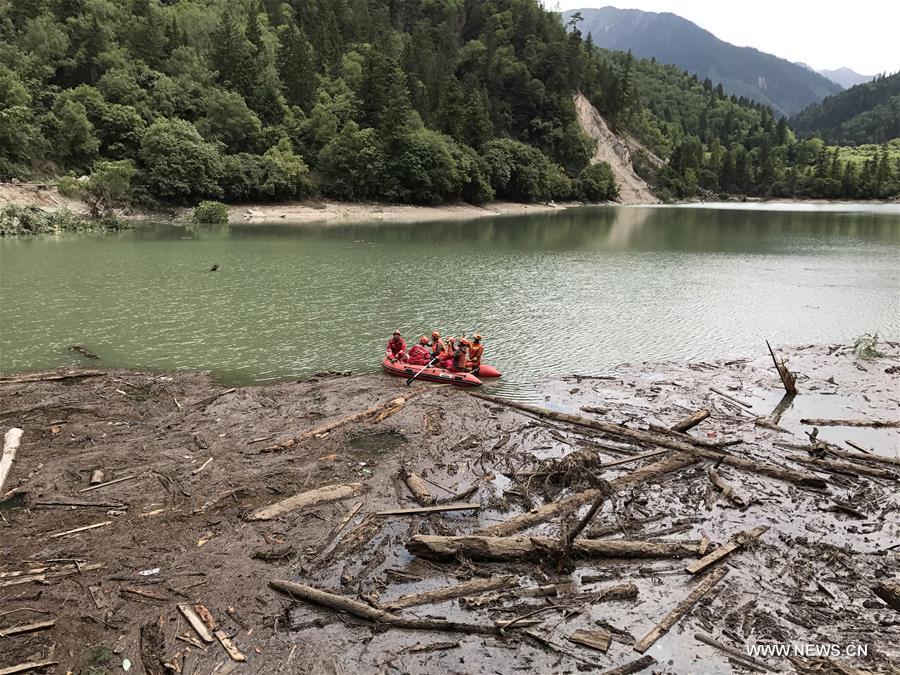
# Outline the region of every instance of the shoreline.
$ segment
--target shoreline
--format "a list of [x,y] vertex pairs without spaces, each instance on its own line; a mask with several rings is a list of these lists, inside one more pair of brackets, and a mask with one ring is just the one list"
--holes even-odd
[[[787,409],[769,355],[724,361],[621,364],[610,376],[574,375],[544,381],[542,410],[564,410],[584,421],[574,423],[460,390],[384,376],[323,373],[301,381],[228,388],[199,371],[57,371],[0,379],[1,432],[16,426],[24,432],[0,496],[4,604],[16,613],[0,623],[0,630],[50,619],[49,629],[7,638],[0,669],[50,652],[66,670],[85,671],[96,665],[85,644],[147,666],[193,658],[198,673],[224,667],[232,660],[217,641],[202,646],[178,604],[201,605],[256,672],[273,672],[292,659],[296,673],[353,666],[374,673],[389,659],[403,672],[430,672],[464,660],[470,672],[510,672],[511,650],[539,673],[590,665],[598,672],[638,659],[634,646],[707,575],[729,575],[657,642],[654,654],[676,672],[692,671],[699,657],[717,671],[729,669],[729,655],[692,637],[698,631],[737,650],[776,639],[803,639],[802,625],[823,642],[843,645],[864,637],[868,654],[844,653],[831,663],[878,671],[900,655],[890,607],[873,589],[876,582],[896,579],[900,464],[896,430],[822,426],[814,445],[802,416],[894,420],[899,348],[883,343],[884,356],[862,362],[849,346],[808,345],[778,350],[797,373],[800,393]],[[271,586],[274,579],[299,582],[402,619],[439,617],[478,629],[396,630],[291,599]],[[482,554],[429,553],[429,543],[485,532],[514,536],[500,561],[484,562]],[[581,555],[554,555],[555,545],[596,499],[598,475],[614,490],[577,540]],[[575,629],[612,632],[612,642],[602,654],[569,640]],[[684,566],[736,540],[726,560],[695,575]],[[542,642],[496,622],[528,618]],[[682,433],[669,428],[701,409],[709,415]],[[466,507],[444,513],[414,512],[435,504]],[[834,561],[839,574],[818,575],[824,557]],[[790,661],[770,656],[771,670],[791,670]],[[745,629],[721,634],[713,627],[723,622]],[[600,551],[630,546],[627,558]],[[742,532],[760,532],[756,541],[733,539]]]

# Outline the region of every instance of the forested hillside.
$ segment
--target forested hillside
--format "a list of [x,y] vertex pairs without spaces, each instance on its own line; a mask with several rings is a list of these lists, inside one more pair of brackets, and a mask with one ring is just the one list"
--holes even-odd
[[673,64],[703,79],[707,77],[723,85],[727,93],[745,97],[772,107],[778,115],[794,115],[810,104],[841,91],[841,86],[807,67],[749,47],[740,47],[724,41],[690,21],[670,12],[661,13],[612,7],[576,9],[565,13],[564,20],[569,21],[576,12],[584,19],[579,25],[582,35],[591,34],[593,42],[598,46],[614,50],[631,51],[636,57],[653,58],[667,64]]
[[207,197],[241,201],[296,199],[315,194],[346,200],[377,199],[426,203],[460,200],[479,202],[496,197],[526,201],[578,198],[603,201],[616,195],[607,166],[587,166],[594,149],[577,122],[572,93],[582,90],[619,130],[631,132],[671,163],[654,177],[666,197],[684,197],[703,190],[777,195],[880,196],[894,190],[895,166],[885,156],[872,159],[879,172],[844,165],[814,141],[795,143],[792,133],[765,107],[728,96],[711,81],[699,82],[676,69],[595,48],[577,29],[567,34],[559,16],[545,11],[537,0],[292,0],[37,0],[0,4],[0,180],[92,174],[107,196],[171,203],[193,203]]
[[806,135],[817,135],[827,142],[848,145],[859,145],[869,143],[882,143],[895,138],[900,138],[900,72],[887,76],[879,76],[872,81],[857,85],[847,90],[808,107],[790,121],[799,133]]

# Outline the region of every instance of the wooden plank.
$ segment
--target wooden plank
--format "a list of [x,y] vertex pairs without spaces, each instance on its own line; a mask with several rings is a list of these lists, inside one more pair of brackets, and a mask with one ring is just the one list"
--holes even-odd
[[409,515],[451,511],[481,509],[481,503],[470,502],[468,503],[450,504],[415,508],[391,510],[378,512],[375,514],[381,516],[396,515]]
[[752,405],[714,387],[710,387],[710,390],[722,396],[727,399],[732,401],[746,408],[751,409]]
[[8,637],[25,633],[48,629],[52,627],[56,624],[56,619],[26,624],[21,624],[0,630],[0,637]]
[[741,532],[734,535],[729,542],[718,548],[712,551],[700,559],[692,562],[685,567],[686,571],[692,574],[695,574],[724,558],[732,552],[757,539],[769,529],[767,526],[760,526],[748,532]]
[[20,664],[0,669],[0,675],[13,675],[51,666],[58,665],[59,661],[49,660],[43,660],[41,661],[36,661],[21,663]]
[[90,486],[79,491],[81,493],[87,492],[99,489],[136,478],[136,475],[130,475],[124,477],[102,483]]
[[191,626],[205,643],[212,643],[214,640],[214,636],[205,623],[201,619],[191,606],[180,602],[177,606],[179,610]]
[[729,570],[725,567],[720,567],[709,574],[697,585],[687,597],[683,600],[659,623],[638,642],[634,646],[635,651],[643,653],[678,622],[693,606],[701,597],[707,593],[720,581],[726,576]]
[[566,638],[572,642],[586,646],[600,651],[606,653],[609,647],[611,639],[611,635],[608,631],[592,630],[585,630],[579,629]]
[[0,456],[0,494],[3,494],[3,486],[11,469],[12,464],[15,458],[21,438],[24,432],[21,428],[13,427],[8,430],[5,435],[2,456]]
[[270,520],[298,509],[311,507],[330,502],[346,499],[360,494],[365,487],[360,482],[343,485],[332,485],[303,492],[265,507],[258,509],[247,517],[250,521]]
[[603,672],[601,675],[632,675],[648,668],[656,663],[656,659],[648,655],[609,670]]
[[113,521],[104,521],[101,522],[85,526],[62,532],[49,535],[50,538],[56,538],[76,534],[85,531],[107,526],[113,523]]

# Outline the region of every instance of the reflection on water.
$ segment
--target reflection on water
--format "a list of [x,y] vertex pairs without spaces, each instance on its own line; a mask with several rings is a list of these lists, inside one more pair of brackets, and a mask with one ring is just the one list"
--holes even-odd
[[784,343],[848,340],[865,330],[900,337],[900,214],[884,212],[781,211],[600,207],[529,216],[418,224],[242,225],[182,228],[160,226],[106,236],[74,236],[0,242],[0,370],[50,367],[74,361],[66,346],[83,342],[110,366],[213,369],[229,381],[243,382],[302,376],[324,369],[374,371],[388,333],[397,326],[409,337],[436,328],[448,333],[486,334],[489,360],[505,370],[504,389],[512,390],[548,373],[601,372],[623,361],[712,357],[755,353],[764,338]]

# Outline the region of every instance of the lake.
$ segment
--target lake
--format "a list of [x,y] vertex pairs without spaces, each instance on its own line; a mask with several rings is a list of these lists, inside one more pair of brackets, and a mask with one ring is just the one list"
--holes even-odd
[[[0,241],[0,372],[75,364],[160,369],[189,368],[211,370],[228,383],[248,383],[300,377],[327,370],[376,371],[390,331],[399,327],[407,340],[436,328],[446,335],[483,333],[486,343],[486,359],[506,372],[501,391],[526,395],[532,382],[547,375],[608,372],[618,363],[637,360],[702,359],[760,354],[767,338],[775,344],[846,342],[865,331],[900,339],[900,206],[804,206],[796,207],[587,207],[525,217],[507,216],[461,222],[197,226],[154,225],[119,234],[62,236]],[[66,350],[79,342],[102,357],[98,363]]]

